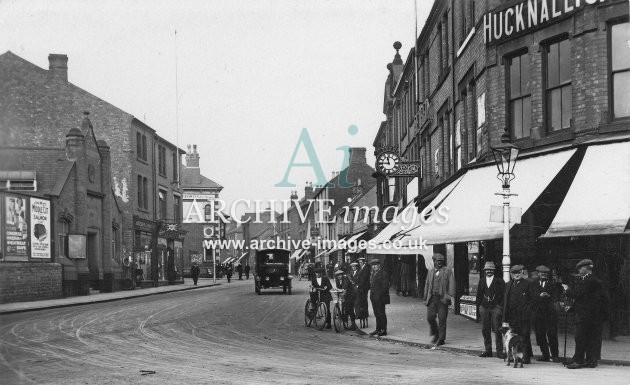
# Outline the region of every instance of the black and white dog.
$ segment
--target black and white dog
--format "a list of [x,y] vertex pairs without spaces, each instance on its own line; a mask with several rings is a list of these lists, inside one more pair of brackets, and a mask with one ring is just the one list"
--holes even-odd
[[504,349],[506,353],[506,357],[503,362],[507,361],[507,365],[508,367],[513,360],[515,369],[516,368],[519,362],[522,369],[524,356],[523,347],[523,343],[520,336],[513,331],[508,325],[504,324],[501,330],[503,337],[503,341]]

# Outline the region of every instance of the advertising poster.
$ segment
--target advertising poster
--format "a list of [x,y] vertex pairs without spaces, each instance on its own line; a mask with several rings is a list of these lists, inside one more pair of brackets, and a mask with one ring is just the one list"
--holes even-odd
[[7,195],[5,199],[4,232],[5,244],[4,253],[5,251],[5,259],[10,260],[27,261],[29,248],[28,231],[27,198]]
[[31,258],[51,259],[51,238],[50,201],[35,198],[31,198],[30,209],[31,233]]
[[79,259],[86,259],[86,236],[77,234],[69,234],[69,250],[70,258]]

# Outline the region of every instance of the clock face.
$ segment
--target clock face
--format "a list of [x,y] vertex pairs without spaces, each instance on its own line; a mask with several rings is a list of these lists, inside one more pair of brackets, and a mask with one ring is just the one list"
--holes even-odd
[[386,175],[389,175],[399,170],[400,157],[396,154],[392,152],[385,152],[380,154],[377,160],[377,170]]

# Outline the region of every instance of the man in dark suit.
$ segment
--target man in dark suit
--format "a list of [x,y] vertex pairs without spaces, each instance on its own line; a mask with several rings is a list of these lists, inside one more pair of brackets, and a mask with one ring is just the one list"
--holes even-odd
[[500,331],[501,326],[503,299],[505,291],[505,283],[502,278],[495,276],[495,272],[496,268],[494,262],[486,262],[484,266],[484,271],[485,277],[480,279],[477,291],[476,299],[476,303],[479,307],[485,351],[479,357],[492,357],[492,341],[491,332],[494,331],[495,335],[495,345],[498,358],[505,358],[505,353],[503,353],[503,348],[502,335]]
[[[443,254],[435,253],[432,258],[435,266],[428,273],[425,288],[425,301],[427,308],[427,320],[430,326],[430,331],[432,338],[432,342],[437,346],[445,344],[446,325],[448,314],[448,308],[451,304],[455,295],[455,281],[452,269],[446,266],[446,260]],[[435,320],[437,316],[439,323]]]
[[376,320],[376,328],[370,335],[384,336],[387,335],[387,319],[385,309],[386,304],[390,304],[389,289],[389,280],[387,274],[381,269],[381,261],[378,259],[373,259],[369,262],[372,268],[372,272],[370,280],[370,298],[373,310]]
[[[321,289],[320,297],[320,301],[326,304],[326,328],[329,329],[331,328],[331,323],[330,304],[332,300],[332,296],[330,291],[333,287],[329,279],[324,273],[324,268],[320,267],[313,270],[315,275],[311,281],[311,286],[315,289]],[[311,304],[313,305],[317,302],[317,291],[310,292]]]
[[357,289],[357,298],[356,315],[360,322],[361,327],[368,327],[367,319],[369,315],[368,306],[368,294],[370,287],[370,269],[364,257],[359,257],[359,264],[358,277],[356,281]]
[[592,275],[593,261],[589,259],[583,259],[576,266],[580,275],[576,284],[570,287],[563,285],[567,296],[574,299],[573,309],[576,317],[575,334],[575,352],[570,365],[566,366],[570,369],[591,368],[597,367],[597,361],[601,359],[602,331],[603,322],[609,318],[610,310],[610,300],[602,282]]
[[549,279],[550,269],[544,265],[536,266],[539,278],[535,283],[539,288],[539,295],[536,300],[536,306],[534,318],[534,326],[536,341],[541,350],[542,356],[536,361],[547,361],[560,362],[559,358],[558,339],[557,331],[558,315],[556,309],[556,305],[560,299],[561,287],[556,283]]
[[531,329],[530,316],[536,296],[538,295],[534,285],[529,281],[526,269],[523,265],[514,265],[510,270],[512,276],[512,280],[506,284],[506,289],[504,297],[503,316],[502,322],[507,322],[514,332],[520,336],[523,343],[524,354],[523,363],[527,364],[531,363],[531,356],[533,355],[531,343]]

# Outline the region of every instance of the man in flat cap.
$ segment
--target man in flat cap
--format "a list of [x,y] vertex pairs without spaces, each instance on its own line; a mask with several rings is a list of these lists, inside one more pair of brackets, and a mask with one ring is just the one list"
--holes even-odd
[[311,300],[311,304],[315,304],[317,300],[317,289],[321,290],[320,297],[321,302],[325,303],[327,308],[326,313],[326,328],[330,330],[331,326],[330,304],[332,300],[332,296],[330,290],[333,288],[331,283],[327,276],[324,273],[324,268],[319,267],[314,269],[314,276],[311,281],[311,285],[314,290],[310,294]]
[[569,286],[563,285],[567,296],[574,299],[573,309],[576,317],[575,334],[575,352],[572,359],[572,363],[566,366],[570,369],[593,368],[597,367],[597,361],[601,359],[602,329],[603,322],[609,318],[610,308],[610,299],[601,281],[592,275],[593,261],[589,259],[583,259],[576,266],[580,275],[575,285]]
[[480,279],[477,291],[476,303],[479,307],[480,316],[482,325],[482,334],[484,341],[485,350],[479,357],[492,357],[492,341],[491,332],[494,331],[495,335],[495,345],[498,358],[504,358],[502,336],[500,331],[502,316],[503,299],[505,291],[505,283],[502,278],[495,275],[496,268],[494,262],[488,261],[483,267],[485,278]]
[[370,287],[370,269],[366,262],[366,257],[359,257],[359,262],[358,279],[355,281],[357,286],[357,296],[356,317],[359,319],[361,327],[368,327],[368,318],[369,314],[368,307],[368,294]]
[[558,338],[557,331],[558,316],[556,308],[561,294],[561,287],[555,282],[549,279],[550,270],[547,266],[541,265],[536,267],[539,278],[535,283],[538,287],[538,296],[536,299],[536,306],[534,320],[534,326],[536,341],[541,350],[542,356],[536,361],[548,361],[559,362]]
[[387,335],[387,319],[385,309],[386,304],[390,304],[389,289],[389,279],[387,275],[381,268],[381,261],[378,259],[373,259],[369,262],[372,268],[372,273],[370,279],[370,298],[373,310],[376,320],[376,328],[370,335],[384,336]]
[[502,322],[507,322],[514,332],[520,336],[523,343],[524,356],[523,363],[527,364],[531,363],[531,357],[533,354],[530,335],[531,331],[530,315],[537,295],[538,295],[535,285],[529,281],[526,269],[523,265],[513,265],[510,270],[512,280],[506,284],[506,289],[504,297],[503,314]]
[[356,296],[356,291],[355,287],[353,283],[344,271],[340,269],[335,272],[337,287],[338,290],[342,290],[344,291],[342,295],[343,301],[343,313],[345,314],[346,320],[343,321],[346,322],[349,316],[351,323],[349,330],[356,330],[357,328],[355,321],[356,318],[354,308]]
[[[434,267],[428,272],[424,290],[426,298],[425,303],[427,307],[427,320],[430,326],[430,334],[432,338],[432,342],[437,346],[445,344],[446,328],[446,324],[448,313],[448,307],[452,302],[455,295],[455,284],[454,275],[452,269],[446,266],[446,259],[444,255],[437,253],[432,256]],[[437,316],[439,323],[435,321]]]

